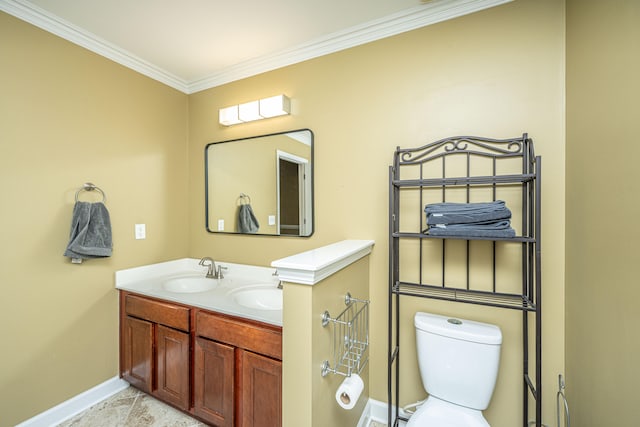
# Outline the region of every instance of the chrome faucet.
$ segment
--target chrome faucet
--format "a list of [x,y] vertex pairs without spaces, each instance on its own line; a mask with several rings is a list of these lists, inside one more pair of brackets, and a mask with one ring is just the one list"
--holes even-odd
[[208,267],[206,278],[218,279],[219,275],[218,274],[220,270],[216,268],[216,266],[215,262],[212,258],[208,257],[204,257],[200,260],[199,265]]
[[216,271],[216,275],[218,279],[222,279],[224,278],[222,270],[227,270],[227,267],[221,266],[223,265],[218,265]]
[[[282,280],[279,280],[278,282],[277,289],[283,289],[283,285]],[[274,276],[279,276],[279,274],[277,270],[275,270],[275,272],[271,275]]]

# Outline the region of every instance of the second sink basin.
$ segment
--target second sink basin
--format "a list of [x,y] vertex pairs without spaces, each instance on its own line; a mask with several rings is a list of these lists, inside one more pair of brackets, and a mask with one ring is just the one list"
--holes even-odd
[[215,288],[218,284],[218,280],[214,279],[197,276],[187,276],[183,277],[177,277],[169,279],[163,282],[164,289],[170,292],[179,293],[195,293],[208,291]]
[[283,304],[282,298],[283,300],[282,290],[278,289],[274,285],[270,286],[263,286],[240,289],[232,293],[234,301],[240,305],[250,308],[264,310],[282,310]]

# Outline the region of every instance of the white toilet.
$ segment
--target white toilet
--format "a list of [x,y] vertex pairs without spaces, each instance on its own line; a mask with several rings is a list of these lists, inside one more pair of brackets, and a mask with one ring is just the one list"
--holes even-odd
[[423,384],[429,396],[426,400],[410,418],[407,427],[490,427],[481,412],[488,407],[495,385],[498,371],[502,338],[501,330],[497,326],[468,320],[454,319],[443,316],[418,312],[415,316],[418,361]]

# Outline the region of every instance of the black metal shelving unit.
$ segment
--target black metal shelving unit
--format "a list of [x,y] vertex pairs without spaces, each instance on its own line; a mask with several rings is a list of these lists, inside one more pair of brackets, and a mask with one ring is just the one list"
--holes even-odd
[[[467,136],[446,138],[417,148],[397,148],[389,172],[389,248],[388,411],[388,426],[394,427],[407,420],[400,415],[400,317],[402,296],[427,298],[522,311],[523,385],[523,427],[529,427],[531,406],[535,406],[535,427],[542,427],[541,304],[540,199],[541,157],[534,154],[533,142],[526,133],[520,137],[508,139],[493,139]],[[500,199],[506,200],[513,214],[511,226],[518,232],[515,238],[446,237],[429,235],[423,208],[427,203],[450,202],[483,202]],[[480,281],[473,278],[473,272],[479,268],[482,272]],[[512,278],[514,267],[519,267],[517,284]],[[517,245],[515,261],[508,246]],[[499,276],[505,269],[510,271],[506,279]],[[530,405],[530,396],[535,403]]]

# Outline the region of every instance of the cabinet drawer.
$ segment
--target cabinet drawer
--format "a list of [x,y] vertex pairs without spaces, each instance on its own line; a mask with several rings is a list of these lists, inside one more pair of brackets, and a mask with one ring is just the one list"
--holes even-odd
[[128,294],[125,299],[125,311],[127,315],[147,320],[152,322],[162,324],[180,330],[189,332],[189,308],[168,303],[152,300],[134,295]]
[[280,327],[256,323],[202,311],[196,312],[196,331],[197,335],[237,347],[245,349],[280,360],[282,359],[282,332]]

